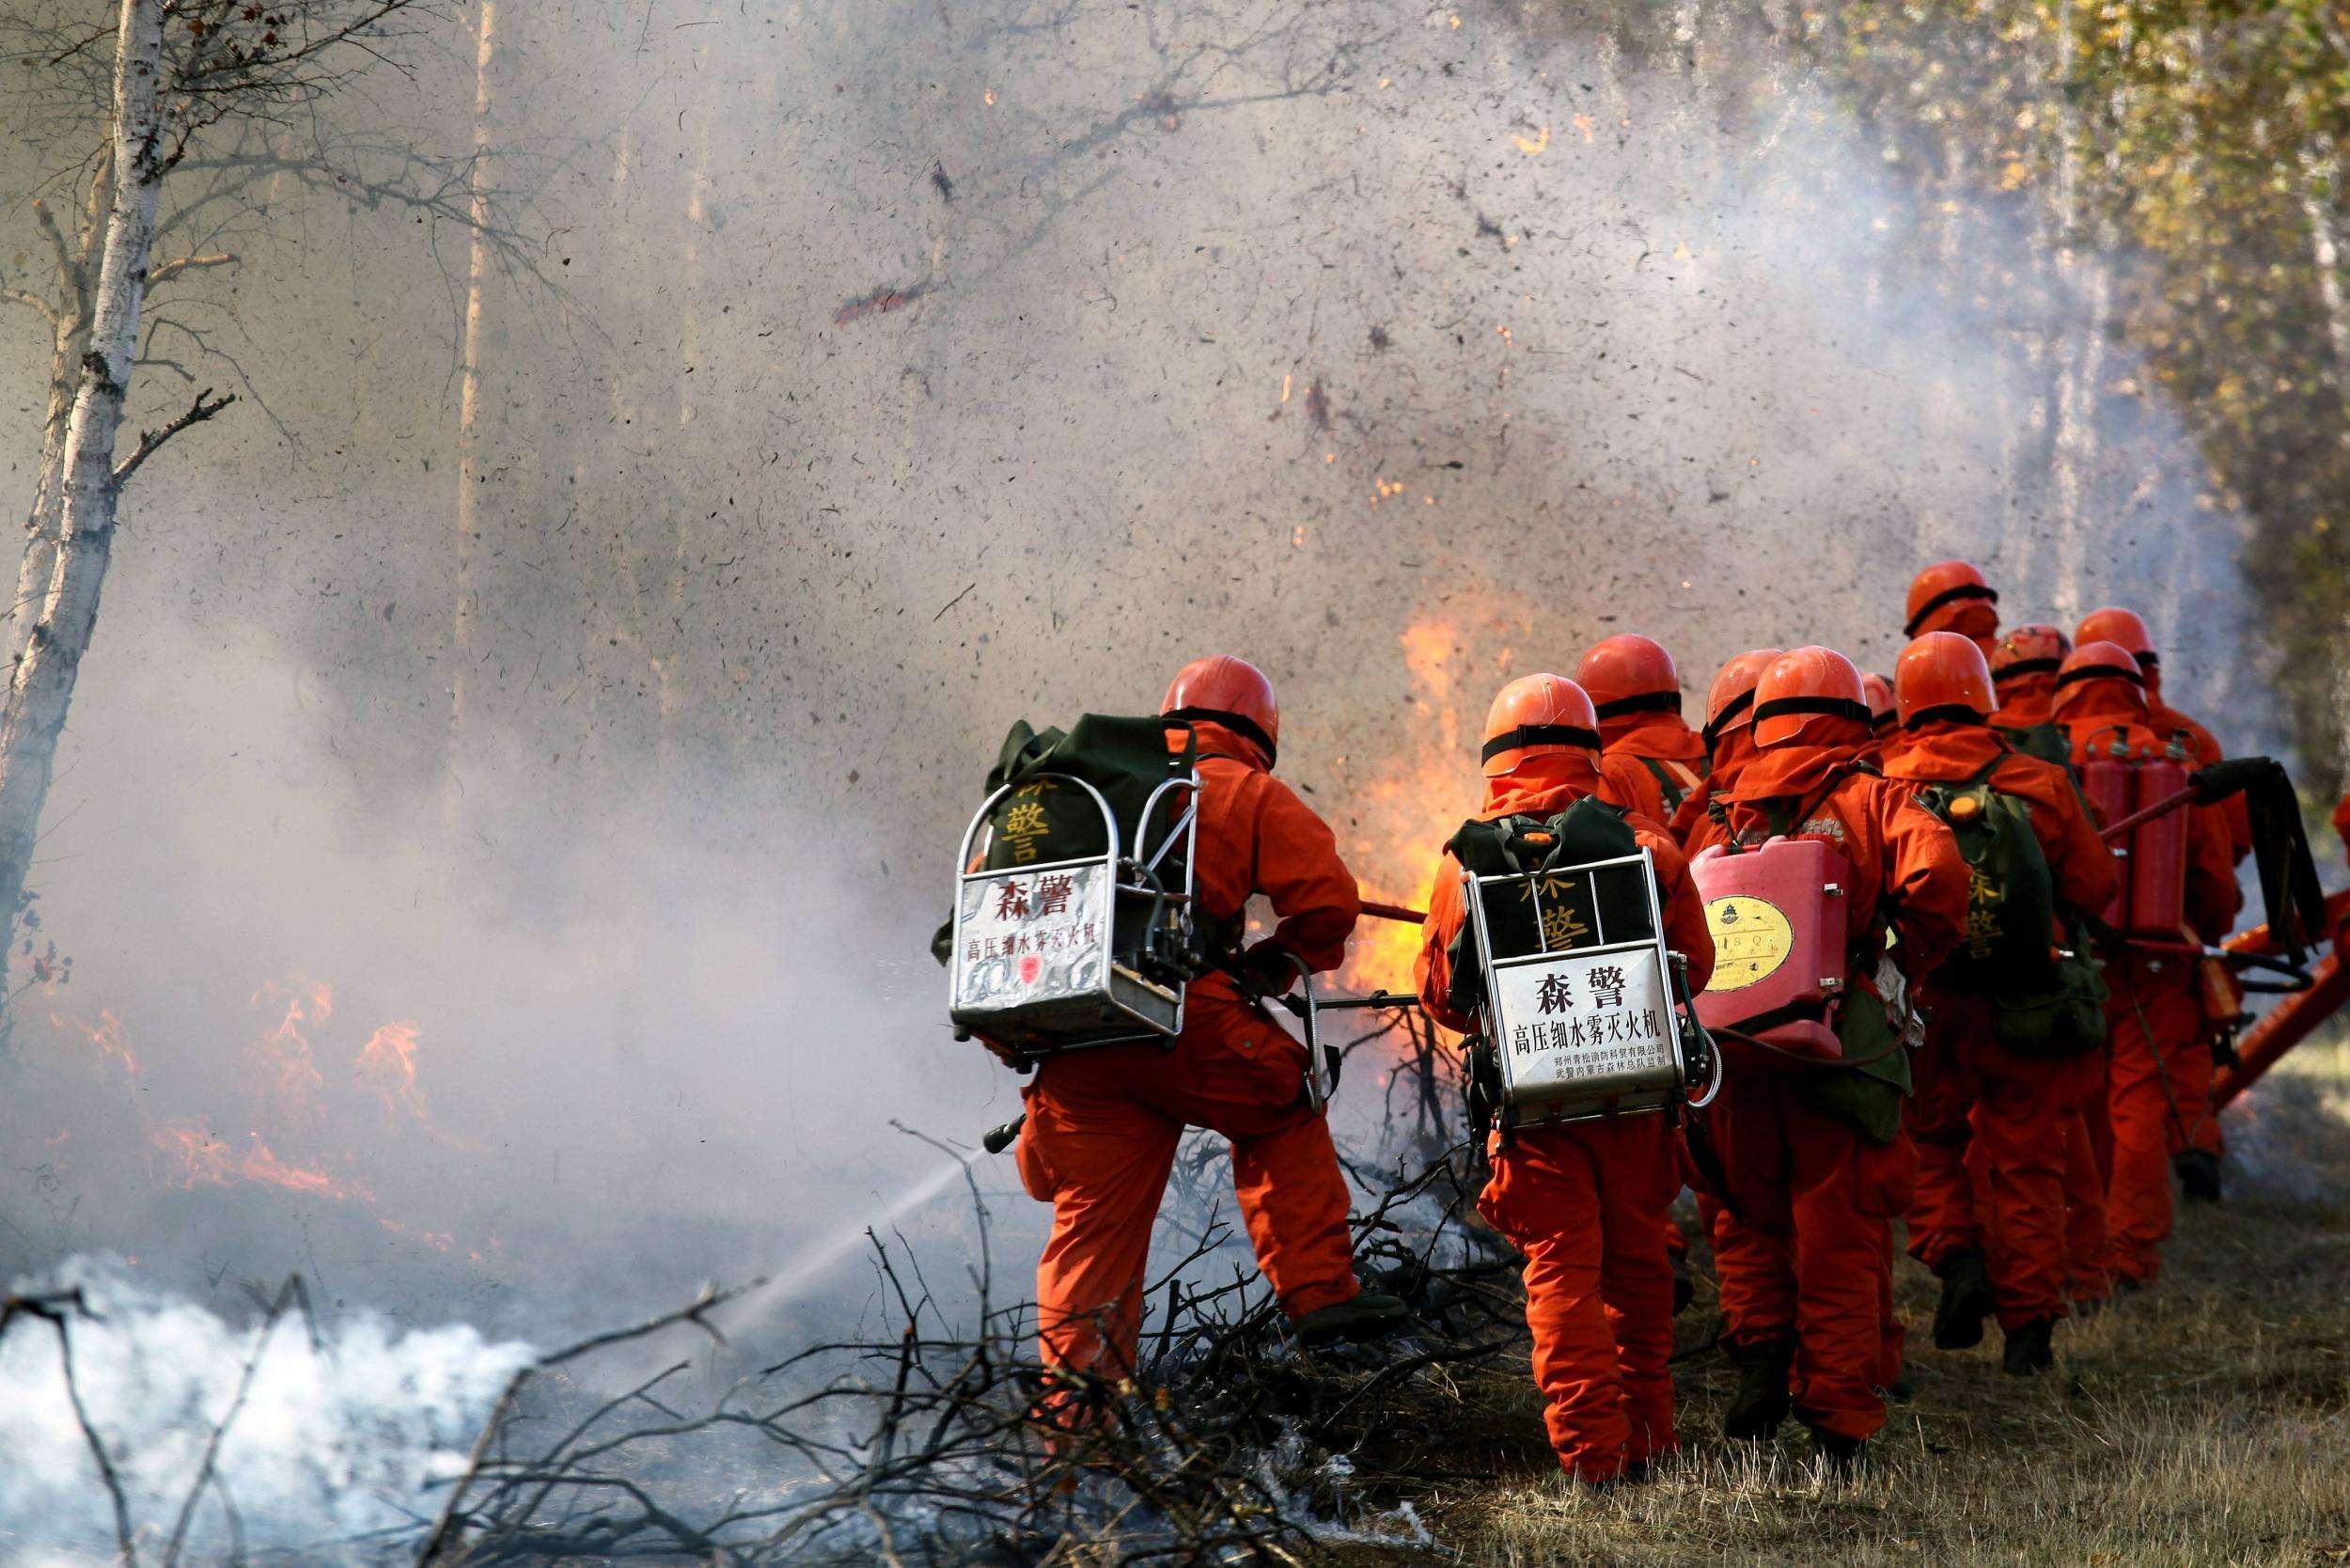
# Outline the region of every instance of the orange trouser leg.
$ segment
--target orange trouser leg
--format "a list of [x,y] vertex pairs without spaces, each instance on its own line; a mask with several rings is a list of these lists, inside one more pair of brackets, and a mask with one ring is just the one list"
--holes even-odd
[[1030,1196],[1054,1204],[1053,1227],[1038,1266],[1039,1348],[1045,1363],[1120,1379],[1134,1372],[1152,1229],[1183,1128],[1180,1122],[1123,1098],[1106,1075],[1091,1069],[1106,1051],[1047,1061],[1026,1096],[1028,1121],[1018,1148],[1019,1169]]
[[2063,1126],[2067,1294],[2076,1303],[2100,1303],[2111,1295],[2106,1195],[2109,1159],[2109,1129],[2107,1084],[2108,1051],[2100,1049],[2082,1057],[2082,1098],[2077,1111]]
[[1983,1247],[1983,1231],[1969,1152],[1973,1132],[1972,1115],[1982,1088],[1966,1048],[1969,1035],[1989,1026],[1988,1009],[1975,996],[1945,992],[1927,998],[1931,1009],[1924,1045],[1912,1059],[1914,1093],[1904,1108],[1904,1126],[1918,1152],[1916,1192],[1907,1215],[1908,1251],[1930,1268],[1938,1270],[1953,1256]]
[[1749,1076],[1731,1075],[1714,1105],[1702,1115],[1718,1160],[1724,1190],[1706,1205],[1723,1321],[1722,1344],[1731,1353],[1777,1340],[1793,1340],[1796,1328],[1797,1300],[1787,1167],[1790,1161],[1778,1105],[1779,1087],[1757,1074]]
[[1085,1051],[1045,1061],[1026,1095],[1028,1121],[1017,1149],[1021,1174],[1030,1195],[1055,1205],[1054,1227],[1039,1266],[1040,1346],[1047,1362],[1125,1376],[1134,1368],[1152,1227],[1184,1124],[1208,1126],[1231,1139],[1236,1194],[1260,1263],[1292,1318],[1352,1297],[1359,1288],[1352,1270],[1347,1193],[1326,1126],[1303,1102],[1303,1047],[1228,990],[1203,983],[1193,988],[1183,1034],[1171,1051],[1141,1043]]
[[1286,1314],[1292,1319],[1353,1298],[1361,1289],[1353,1269],[1348,1194],[1325,1120],[1311,1116],[1278,1130],[1231,1139],[1235,1195],[1260,1265]]
[[1493,1151],[1494,1175],[1479,1200],[1480,1212],[1524,1252],[1533,1372],[1545,1400],[1546,1428],[1564,1469],[1588,1482],[1611,1480],[1630,1462],[1646,1462],[1675,1449],[1668,1361],[1671,1348],[1671,1278],[1659,1219],[1677,1185],[1668,1128],[1659,1117],[1638,1117],[1622,1121],[1522,1132]]
[[1191,988],[1184,1034],[1174,1053],[1155,1053],[1136,1080],[1136,1090],[1152,1106],[1189,1123],[1215,1130],[1231,1141],[1235,1194],[1259,1262],[1287,1314],[1292,1319],[1354,1297],[1360,1289],[1353,1269],[1348,1191],[1326,1122],[1304,1100],[1304,1047],[1258,1011],[1220,985],[1203,982]]
[[2207,1052],[2197,1039],[2201,1014],[2190,964],[2134,957],[2111,965],[2107,978],[2113,994],[2107,1009],[2111,1043],[2107,1105],[2112,1151],[2107,1206],[2110,1265],[2117,1278],[2147,1284],[2159,1274],[2159,1247],[2171,1231],[2172,1200],[2170,1157],[2174,1138],[2184,1138],[2199,1107],[2182,1100],[2183,1060],[2190,1054]]
[[1793,1334],[1797,1343],[1793,1392],[1797,1413],[1807,1423],[1841,1435],[1865,1438],[1881,1429],[1886,1416],[1878,1388],[1900,1355],[1888,1310],[1892,1216],[1904,1211],[1915,1188],[1916,1155],[1905,1136],[1888,1145],[1874,1145],[1846,1121],[1811,1109],[1797,1097],[1793,1074],[1752,1074],[1725,1090],[1717,1127],[1731,1189],[1716,1238],[1726,1320],[1725,1342],[1733,1347]]
[[[2217,1071],[2200,1005],[2192,1011],[2192,1030],[2184,1036],[2161,1042],[2165,1065],[2170,1069],[2170,1087],[2177,1105],[2177,1115],[2166,1123],[2166,1146],[2172,1157],[2191,1148],[2217,1157],[2222,1152],[2219,1121],[2211,1107]],[[2178,1024],[2186,1025],[2188,1015],[2182,1015]]]
[[2102,1087],[2102,1064],[2093,1054],[2048,1060],[2020,1057],[1986,1041],[1978,1056],[1982,1091],[1975,1112],[1976,1137],[1984,1152],[1985,1254],[2001,1328],[2068,1315],[2067,1173],[2069,1130],[2080,1124],[2082,1105]]

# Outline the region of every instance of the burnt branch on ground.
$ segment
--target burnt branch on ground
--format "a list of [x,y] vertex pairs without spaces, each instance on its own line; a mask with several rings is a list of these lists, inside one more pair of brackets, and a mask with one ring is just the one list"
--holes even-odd
[[[905,1247],[873,1238],[872,1276],[889,1314],[883,1331],[817,1344],[737,1380],[703,1412],[687,1416],[671,1397],[686,1361],[599,1394],[573,1384],[526,1409],[521,1386],[582,1346],[527,1368],[494,1411],[418,1560],[476,1566],[690,1554],[741,1563],[964,1562],[1294,1563],[1333,1522],[1354,1523],[1437,1474],[1396,1434],[1430,1380],[1502,1355],[1519,1342],[1521,1308],[1502,1248],[1461,1221],[1472,1169],[1459,1149],[1378,1186],[1366,1164],[1350,1168],[1373,1198],[1355,1222],[1366,1285],[1400,1292],[1418,1309],[1420,1333],[1382,1346],[1313,1350],[1299,1343],[1262,1278],[1244,1264],[1218,1278],[1231,1229],[1214,1216],[1186,1233],[1187,1249],[1147,1285],[1148,1314],[1136,1364],[1093,1373],[1045,1365],[1035,1348],[1035,1308],[988,1300],[988,1213],[974,1182],[979,1305],[954,1326]],[[711,1454],[732,1457],[726,1473],[769,1481],[721,1496],[707,1493]],[[1209,1174],[1196,1148],[1186,1150],[1177,1187]],[[645,1339],[667,1325],[662,1319],[600,1341],[605,1347]]]

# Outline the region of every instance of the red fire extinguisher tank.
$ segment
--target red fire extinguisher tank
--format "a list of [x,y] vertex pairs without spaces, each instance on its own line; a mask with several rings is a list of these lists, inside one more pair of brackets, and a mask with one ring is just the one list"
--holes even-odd
[[[2080,770],[2082,789],[2101,827],[2123,821],[2135,808],[2134,770],[2126,758],[2128,749],[2118,740],[2109,746],[2091,753]],[[2132,898],[2133,861],[2127,841],[2109,844],[2116,860],[2117,888],[2113,900],[2100,916],[2105,925],[2117,931],[2127,930]]]
[[1752,849],[1709,848],[1692,860],[1691,869],[1716,948],[1713,978],[1697,1001],[1698,1017],[1710,1027],[1738,1028],[1791,1053],[1832,1060],[1842,1055],[1832,1011],[1845,986],[1850,866],[1832,845],[1819,839],[1774,838]]
[[[2138,825],[2130,835],[2129,860],[2131,866],[2127,929],[2132,935],[2177,940],[2182,933],[2190,808],[2170,810]],[[2188,773],[2183,754],[2175,746],[2167,753],[2138,760],[2134,766],[2132,811],[2142,810],[2175,796],[2188,788]]]

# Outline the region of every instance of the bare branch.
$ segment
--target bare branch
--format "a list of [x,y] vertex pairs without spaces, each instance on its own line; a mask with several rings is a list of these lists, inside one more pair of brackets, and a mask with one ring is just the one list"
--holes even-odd
[[37,198],[31,205],[37,223],[50,242],[57,271],[60,294],[68,291],[79,268],[63,233],[47,203]]
[[24,1296],[11,1294],[0,1303],[0,1332],[16,1316],[28,1316],[49,1323],[57,1336],[63,1378],[70,1404],[89,1452],[111,1499],[117,1532],[118,1562],[127,1568],[137,1568],[138,1559],[126,1497],[116,1466],[91,1419],[80,1393],[72,1355],[69,1321],[72,1315],[96,1320],[79,1289]]
[[29,290],[16,288],[0,288],[0,300],[24,306],[41,315],[54,328],[59,323],[59,316],[51,303]]
[[232,266],[240,263],[241,258],[231,252],[209,255],[181,257],[156,266],[149,273],[148,282],[150,290],[185,273],[198,270]]
[[175,1523],[164,1555],[163,1568],[175,1568],[195,1513],[208,1484],[214,1479],[219,1449],[228,1430],[243,1407],[275,1325],[302,1290],[298,1276],[290,1276],[266,1311],[229,1404],[212,1429]]
[[198,392],[189,409],[160,431],[144,431],[137,447],[131,456],[116,468],[113,475],[113,482],[119,488],[151,454],[174,436],[193,425],[209,420],[238,400],[234,393],[213,397],[212,388],[207,387]]

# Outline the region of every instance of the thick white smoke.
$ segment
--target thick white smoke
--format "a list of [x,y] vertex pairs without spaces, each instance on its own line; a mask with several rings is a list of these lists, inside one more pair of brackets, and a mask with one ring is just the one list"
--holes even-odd
[[[299,1312],[279,1318],[260,1351],[242,1409],[218,1448],[216,1483],[204,1487],[188,1530],[193,1560],[219,1560],[239,1535],[248,1549],[302,1548],[315,1560],[365,1559],[368,1537],[409,1531],[442,1501],[426,1484],[461,1469],[476,1431],[506,1379],[533,1354],[525,1343],[489,1340],[467,1324],[405,1328],[369,1311],[346,1314],[313,1341]],[[95,1318],[70,1322],[74,1379],[85,1412],[118,1472],[135,1541],[149,1555],[162,1552],[200,1474],[202,1455],[256,1352],[258,1326],[237,1326],[203,1308],[145,1287],[118,1259],[75,1260],[44,1279],[13,1287],[81,1288]],[[19,1322],[0,1347],[0,1558],[24,1564],[98,1565],[117,1560],[115,1516],[70,1397],[56,1338],[42,1325]]]

